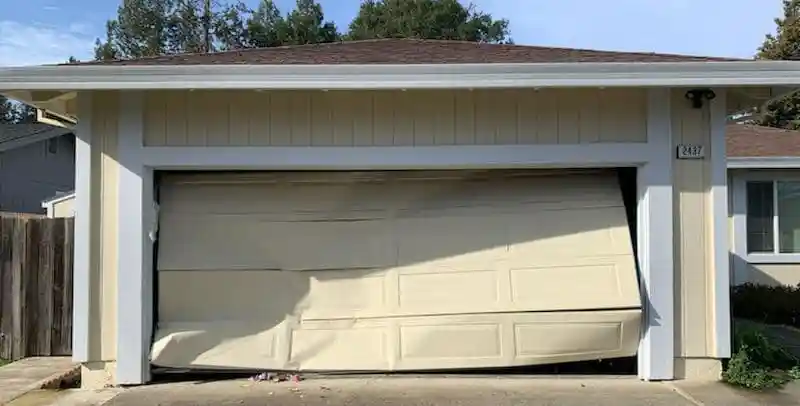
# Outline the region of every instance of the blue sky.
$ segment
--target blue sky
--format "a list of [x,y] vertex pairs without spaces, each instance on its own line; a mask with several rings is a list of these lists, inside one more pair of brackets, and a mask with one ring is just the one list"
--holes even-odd
[[[751,57],[761,43],[765,34],[774,30],[773,19],[781,14],[781,0],[474,0],[479,8],[494,15],[510,19],[512,36],[517,44],[540,45],[629,51],[649,51],[718,56]],[[0,66],[26,65],[63,62],[71,55],[90,60],[95,38],[104,34],[104,22],[114,16],[119,0],[0,0]],[[344,29],[357,10],[359,0],[321,0],[326,16]],[[277,0],[283,12],[289,10],[295,0]],[[255,5],[259,0],[247,0],[248,4]]]

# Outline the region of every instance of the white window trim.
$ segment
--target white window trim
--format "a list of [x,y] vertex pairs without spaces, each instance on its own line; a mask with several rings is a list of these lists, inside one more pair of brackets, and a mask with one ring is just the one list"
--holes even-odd
[[[749,264],[785,264],[800,263],[800,253],[779,253],[779,232],[778,228],[777,191],[776,183],[782,181],[800,181],[800,174],[794,174],[778,171],[764,171],[762,172],[741,173],[732,175],[733,198],[732,209],[734,242],[733,253]],[[773,183],[774,204],[773,223],[774,253],[749,253],[747,245],[747,183],[753,181],[768,181]]]

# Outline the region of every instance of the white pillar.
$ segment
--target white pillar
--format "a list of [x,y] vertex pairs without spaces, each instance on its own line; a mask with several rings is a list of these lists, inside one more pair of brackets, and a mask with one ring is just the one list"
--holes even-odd
[[80,92],[78,96],[78,121],[75,133],[75,206],[73,270],[73,314],[72,359],[76,362],[88,362],[90,357],[90,343],[91,269],[91,227],[92,209],[91,205],[92,197],[92,133],[92,92]]
[[674,330],[673,205],[673,186],[672,167],[673,153],[671,123],[671,91],[666,88],[648,89],[648,109],[647,140],[651,151],[647,165],[639,167],[637,176],[639,197],[637,214],[638,254],[644,314],[643,328],[639,351],[639,378],[646,380],[668,380],[674,378]]
[[119,176],[118,231],[117,339],[117,363],[116,384],[144,384],[150,379],[149,363],[150,337],[152,327],[152,244],[149,233],[151,226],[149,220],[153,196],[153,180],[152,171],[144,167],[141,160],[141,153],[143,146],[143,96],[141,92],[125,91],[120,93],[118,144]]
[[726,101],[727,97],[725,89],[715,89],[716,98],[711,101],[710,108],[710,115],[711,149],[710,153],[711,165],[711,189],[713,229],[713,265],[712,269],[713,277],[713,318],[715,335],[713,353],[716,358],[729,358],[731,353],[730,272],[730,256],[728,218],[727,164],[726,149],[726,128],[727,120]]

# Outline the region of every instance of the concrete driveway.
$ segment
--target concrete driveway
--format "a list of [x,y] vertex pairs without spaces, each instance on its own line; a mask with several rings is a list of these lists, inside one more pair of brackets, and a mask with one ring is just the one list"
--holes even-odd
[[566,405],[625,406],[629,405],[674,406],[718,405],[722,406],[789,405],[800,405],[800,390],[793,388],[767,395],[739,392],[721,384],[693,384],[645,383],[629,378],[590,378],[584,379],[573,377],[563,379],[512,377],[395,377],[387,378],[339,378],[309,379],[299,383],[277,383],[236,380],[209,382],[186,382],[151,385],[123,390],[104,405],[122,406],[157,405],[264,405],[307,406],[328,405],[368,406],[384,405],[425,406],[477,406],[494,405],[499,406],[524,405],[529,406]]

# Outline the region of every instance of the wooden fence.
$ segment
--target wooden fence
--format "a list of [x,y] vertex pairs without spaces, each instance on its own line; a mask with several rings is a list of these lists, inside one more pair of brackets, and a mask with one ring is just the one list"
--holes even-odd
[[73,219],[58,219],[0,214],[0,359],[13,360],[32,356],[71,355],[73,269],[72,259]]

